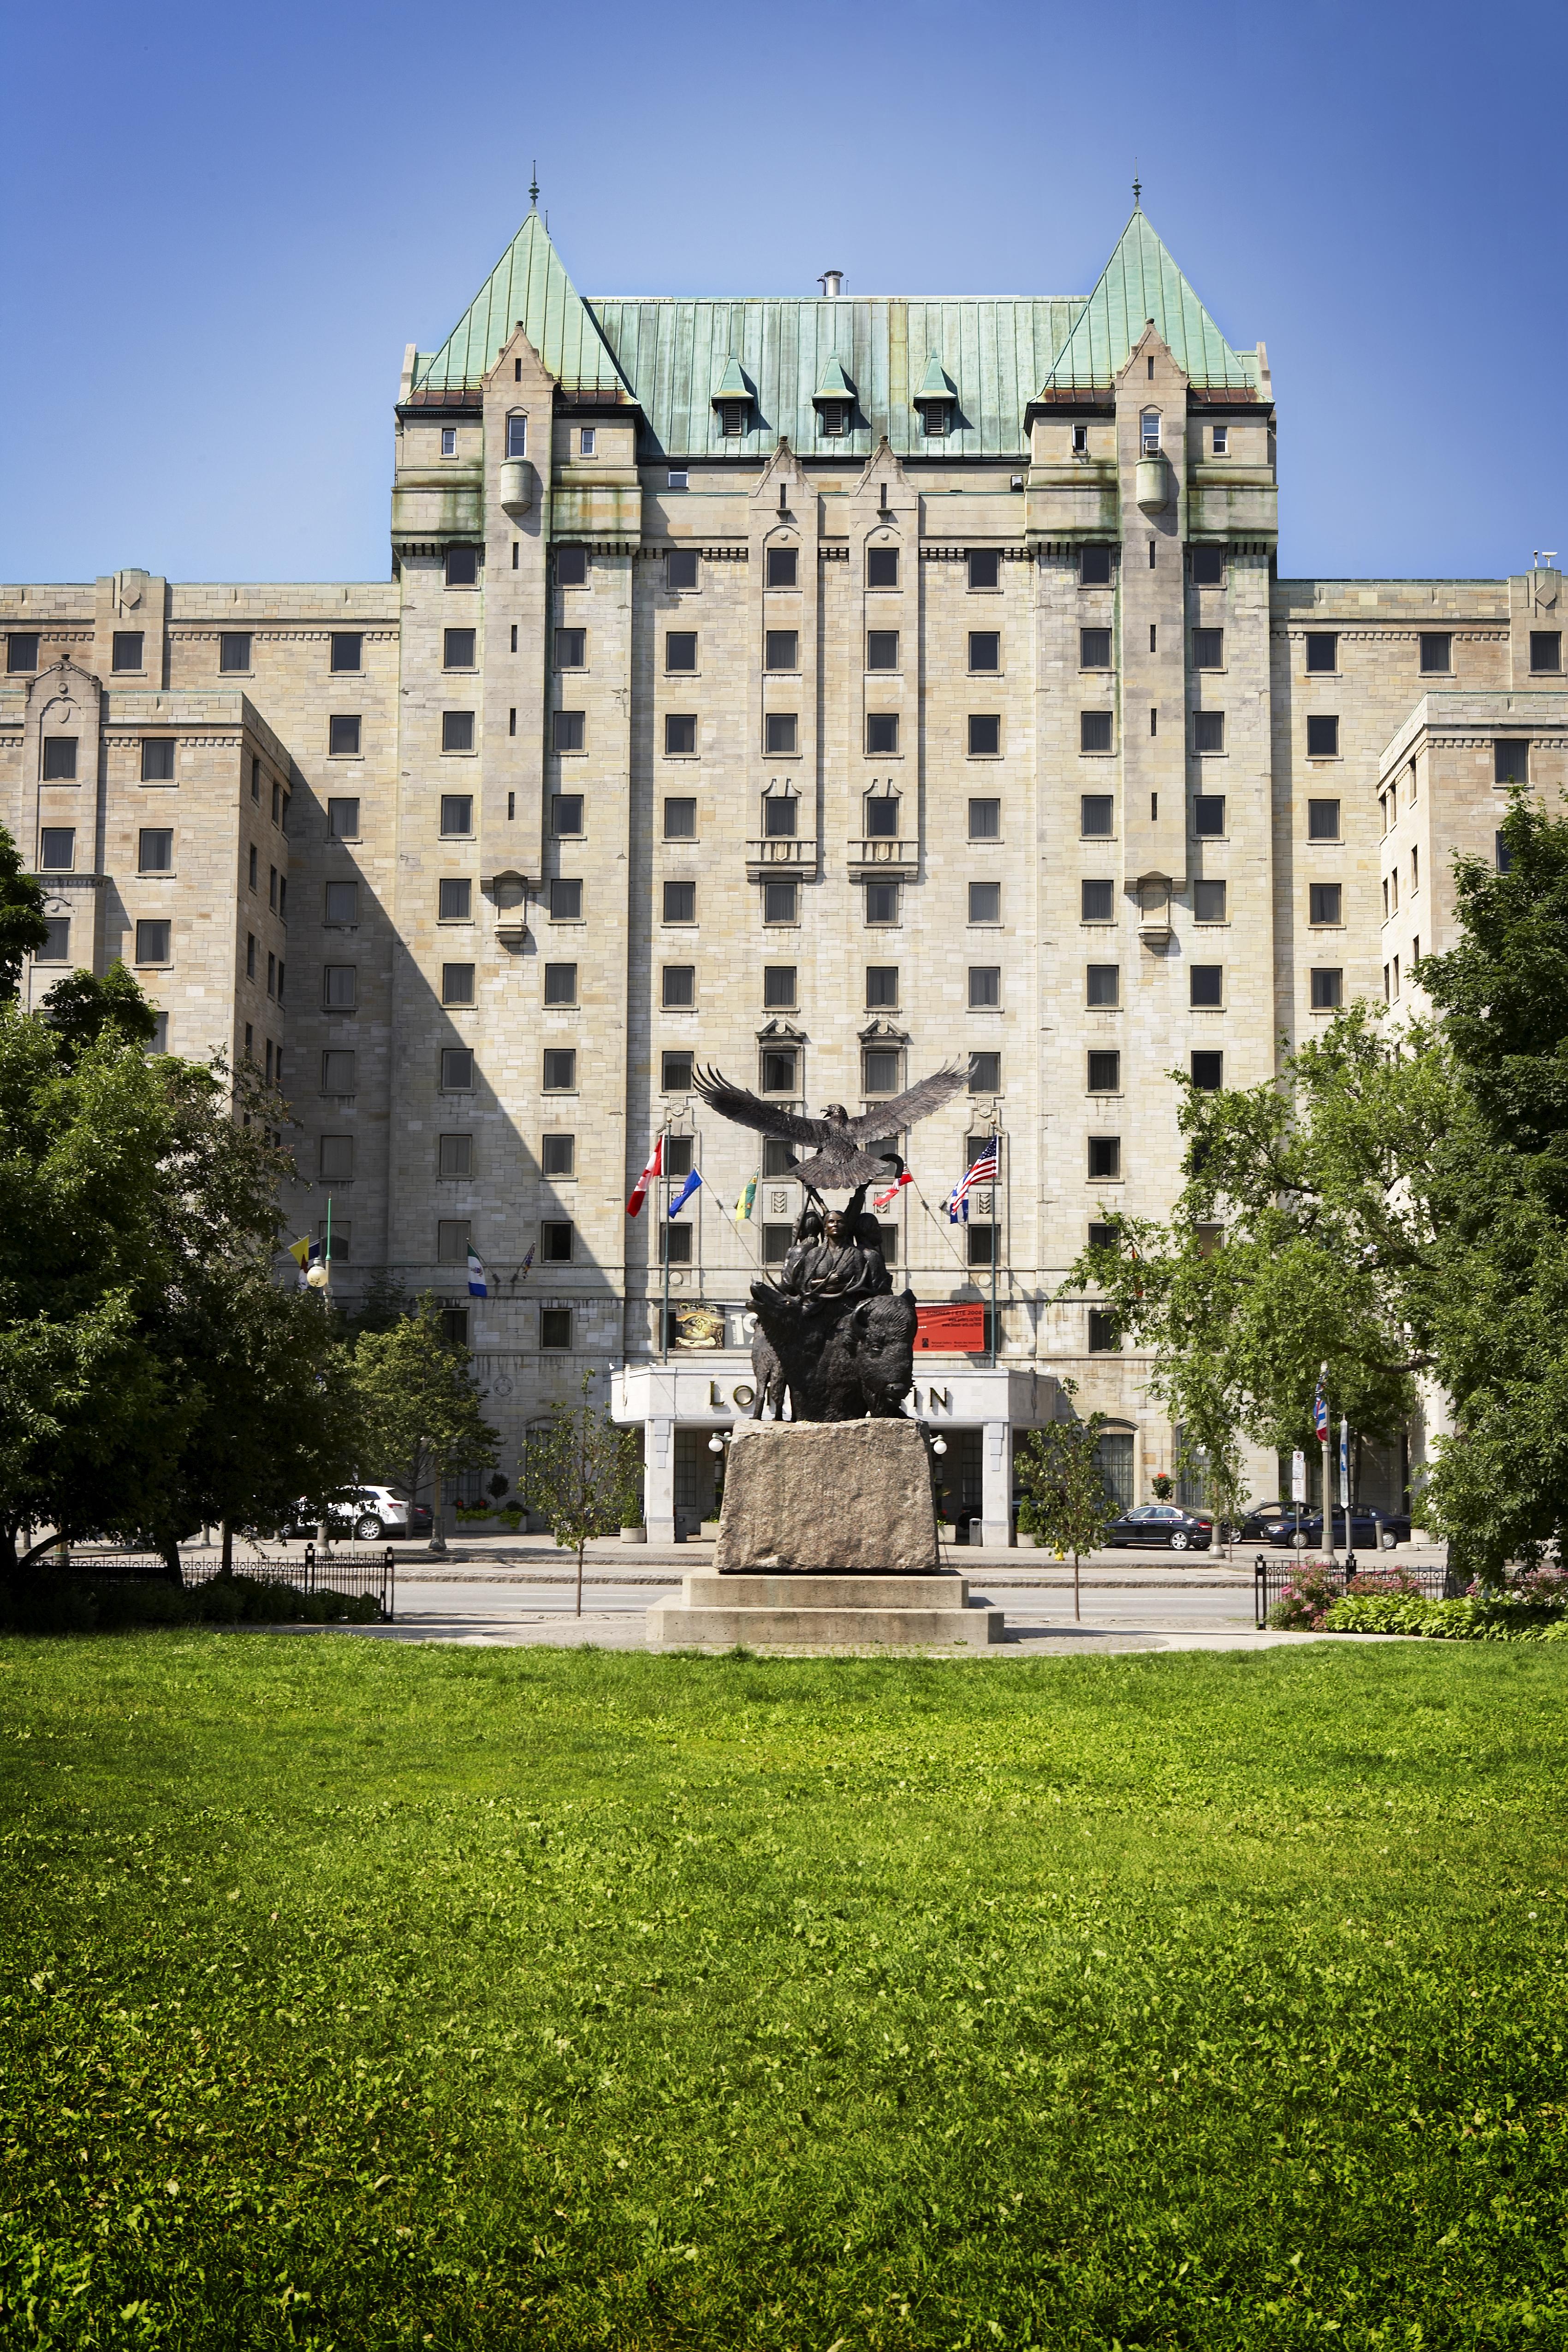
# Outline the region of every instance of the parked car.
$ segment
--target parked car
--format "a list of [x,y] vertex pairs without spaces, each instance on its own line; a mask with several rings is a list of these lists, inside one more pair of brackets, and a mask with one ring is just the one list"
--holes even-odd
[[1169,1503],[1157,1502],[1131,1507],[1109,1525],[1104,1539],[1107,1545],[1117,1548],[1152,1546],[1177,1550],[1210,1549],[1215,1526],[1211,1514],[1188,1511]]
[[[1296,1545],[1299,1537],[1300,1548],[1321,1548],[1324,1539],[1321,1511],[1300,1506],[1299,1524],[1296,1506],[1290,1503],[1269,1503],[1256,1507],[1243,1522],[1238,1535],[1242,1542],[1267,1542],[1278,1548]],[[1379,1518],[1384,1549],[1410,1540],[1411,1520],[1406,1511],[1376,1512],[1369,1506],[1352,1506],[1350,1516],[1350,1545],[1356,1551],[1377,1549]],[[1345,1549],[1345,1513],[1336,1505],[1332,1514],[1333,1538],[1336,1549]]]
[[[384,1486],[367,1486],[356,1491],[353,1500],[331,1507],[327,1520],[331,1532],[366,1541],[430,1534],[433,1519],[431,1506],[415,1502]],[[311,1537],[318,1522],[314,1508],[302,1502],[296,1506],[289,1527],[284,1530],[285,1540],[289,1533]]]

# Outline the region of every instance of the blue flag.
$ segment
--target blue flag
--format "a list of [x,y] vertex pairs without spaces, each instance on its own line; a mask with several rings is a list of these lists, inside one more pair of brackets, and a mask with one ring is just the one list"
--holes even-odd
[[679,1192],[671,1204],[668,1213],[672,1218],[679,1213],[691,1196],[700,1187],[701,1178],[694,1167],[687,1176]]
[[477,1250],[469,1243],[467,1252],[468,1289],[470,1297],[488,1297],[488,1284],[487,1272]]

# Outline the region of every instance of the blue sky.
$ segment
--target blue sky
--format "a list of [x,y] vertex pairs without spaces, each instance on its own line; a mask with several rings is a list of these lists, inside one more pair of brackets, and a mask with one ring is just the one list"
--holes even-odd
[[1281,571],[1343,574],[1506,574],[1544,543],[1568,552],[1561,415],[1563,361],[1561,121],[1568,11],[1523,0],[1479,14],[1450,0],[1122,5],[807,5],[799,19],[689,5],[297,5],[254,9],[83,4],[9,17],[5,193],[0,578],[81,580],[131,562],[184,580],[385,577],[392,409],[404,343],[432,347],[459,316],[522,215],[534,156],[557,245],[583,291],[811,292],[823,268],[842,267],[851,291],[1087,294],[1126,217],[1135,156],[1150,216],[1233,343],[1268,342],[1280,415]]

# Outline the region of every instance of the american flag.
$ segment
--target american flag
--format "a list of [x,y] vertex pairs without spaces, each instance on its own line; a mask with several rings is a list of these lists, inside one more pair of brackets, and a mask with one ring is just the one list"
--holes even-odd
[[967,1219],[969,1192],[976,1186],[996,1181],[999,1170],[999,1137],[993,1133],[953,1189],[949,1201],[950,1222],[958,1222],[961,1213]]

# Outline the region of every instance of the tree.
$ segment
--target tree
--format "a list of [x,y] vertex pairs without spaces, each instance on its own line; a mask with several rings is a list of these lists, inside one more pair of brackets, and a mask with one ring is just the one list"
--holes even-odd
[[401,1315],[384,1330],[362,1330],[353,1348],[353,1380],[363,1418],[366,1465],[413,1500],[434,1481],[433,1506],[439,1511],[440,1482],[468,1470],[492,1468],[498,1450],[497,1433],[481,1413],[482,1392],[469,1372],[470,1351],[444,1334],[434,1297],[426,1293],[414,1312]]
[[584,1374],[581,1405],[573,1410],[558,1404],[552,1423],[531,1435],[529,1445],[529,1492],[561,1547],[576,1550],[576,1614],[581,1617],[584,1549],[588,1540],[614,1533],[624,1522],[622,1515],[640,1465],[640,1440],[636,1430],[618,1426],[589,1402],[593,1374]]
[[108,1032],[113,1032],[127,1044],[141,1050],[150,1045],[157,1031],[158,1016],[122,961],[116,961],[101,979],[80,968],[57,982],[42,1001],[40,1016],[55,1037],[62,1058],[72,1064],[84,1048]]
[[24,960],[43,947],[48,937],[42,887],[26,873],[12,835],[0,825],[0,1002],[14,1002],[17,995]]
[[1080,1555],[1097,1548],[1118,1509],[1107,1488],[1097,1452],[1106,1416],[1097,1411],[1082,1421],[1076,1417],[1077,1381],[1066,1378],[1058,1383],[1068,1414],[1027,1433],[1016,1458],[1015,1473],[1032,1507],[1035,1531],[1059,1551],[1070,1551],[1073,1561],[1075,1622],[1080,1620]]

